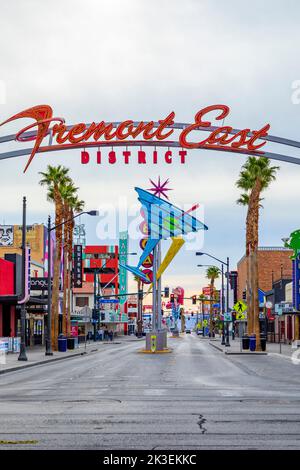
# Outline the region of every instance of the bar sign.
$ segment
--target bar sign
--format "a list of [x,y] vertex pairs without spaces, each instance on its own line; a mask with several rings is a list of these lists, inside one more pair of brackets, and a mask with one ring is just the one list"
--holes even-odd
[[77,288],[82,288],[82,280],[83,282],[82,275],[82,245],[74,245],[74,260],[73,277],[74,287]]

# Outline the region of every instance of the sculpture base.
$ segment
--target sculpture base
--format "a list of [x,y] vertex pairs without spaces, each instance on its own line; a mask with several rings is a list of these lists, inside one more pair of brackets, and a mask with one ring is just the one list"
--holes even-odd
[[153,331],[146,334],[146,343],[145,352],[169,352],[169,351],[167,347],[167,331],[165,330],[162,330],[158,331]]

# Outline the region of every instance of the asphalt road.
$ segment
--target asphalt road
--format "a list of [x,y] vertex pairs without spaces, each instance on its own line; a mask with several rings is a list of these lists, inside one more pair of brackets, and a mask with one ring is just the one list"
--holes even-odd
[[173,353],[161,355],[146,355],[137,352],[143,346],[142,342],[126,342],[105,346],[101,352],[0,375],[0,412],[1,418],[0,449],[182,449],[300,449],[300,365],[294,365],[287,359],[271,356],[226,356],[208,345],[208,341],[192,335],[187,335],[181,339],[169,339],[168,343],[173,349]]

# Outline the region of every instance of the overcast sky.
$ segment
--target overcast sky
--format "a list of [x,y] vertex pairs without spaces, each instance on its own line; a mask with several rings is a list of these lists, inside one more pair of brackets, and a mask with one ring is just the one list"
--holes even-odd
[[[299,26],[300,4],[298,0],[274,1],[204,0],[86,0],[16,1],[2,2],[0,22],[1,58],[0,73],[1,87],[0,122],[28,107],[39,104],[51,104],[55,116],[63,116],[68,123],[99,121],[140,120],[159,120],[174,110],[177,122],[192,122],[196,112],[204,106],[219,103],[228,105],[232,110],[225,123],[234,127],[258,129],[267,123],[271,124],[271,134],[299,140],[300,104],[292,104],[293,83],[300,78],[300,33]],[[0,223],[20,223],[22,196],[28,197],[28,222],[46,222],[48,212],[53,213],[53,207],[46,201],[45,190],[38,185],[40,171],[44,171],[47,165],[60,163],[68,166],[87,208],[97,208],[102,204],[118,205],[120,198],[127,198],[129,205],[137,202],[133,187],[149,188],[149,178],[170,178],[171,199],[178,204],[201,204],[209,230],[205,235],[203,250],[222,258],[230,257],[232,270],[244,252],[245,209],[235,204],[240,192],[234,186],[245,157],[218,152],[195,150],[189,151],[186,164],[134,166],[80,165],[80,150],[37,155],[26,174],[22,173],[27,156],[1,162]],[[265,194],[264,208],[261,213],[260,245],[282,245],[281,239],[299,226],[300,167],[282,163],[277,180]],[[163,284],[172,287],[182,285],[189,294],[198,293],[206,283],[204,270],[196,267],[197,263],[209,263],[209,258],[196,259],[194,252],[183,249],[164,276]],[[85,218],[88,244],[100,243],[96,234],[97,221]],[[30,123],[26,120],[0,128],[0,135],[6,135]],[[298,156],[296,150],[268,145],[270,150]],[[23,144],[15,143],[0,149],[21,148]],[[137,250],[136,243],[131,243],[130,250]],[[5,103],[2,96],[4,86],[6,90]]]

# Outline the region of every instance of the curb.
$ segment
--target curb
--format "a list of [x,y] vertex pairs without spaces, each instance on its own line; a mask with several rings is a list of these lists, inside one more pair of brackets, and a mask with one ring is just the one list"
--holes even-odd
[[211,342],[209,342],[209,346],[210,345],[216,349],[222,352],[223,352],[223,348],[220,347],[216,345]]
[[147,350],[143,349],[138,351],[138,353],[147,354],[162,354],[171,353],[173,350],[171,348],[167,348],[162,350],[157,350],[153,352],[151,350]]
[[225,351],[225,354],[228,355],[268,355],[268,353],[266,352],[252,351],[254,352],[233,352]]
[[275,352],[270,352],[269,355],[272,356],[283,358],[283,359],[291,361],[291,356],[287,356],[286,354],[280,353],[282,354]]
[[213,346],[214,348],[227,355],[268,355],[268,353],[266,352],[245,352],[241,352],[239,351],[233,352],[226,350],[225,350],[221,347],[216,345],[211,342],[209,342],[209,345]]
[[0,370],[0,375],[3,374],[20,370],[31,367],[38,366],[52,362],[63,360],[72,359],[70,358],[81,356],[95,352],[99,351],[100,350],[96,349],[89,352],[89,353],[85,351],[78,353],[74,353],[74,354],[62,357],[56,357],[52,359],[49,359],[32,363],[25,364],[17,367],[13,367],[8,369]]
[[[65,360],[70,359],[74,357],[78,357],[84,355],[94,353],[99,351],[98,347],[97,349],[92,349],[89,351],[84,351],[65,356],[57,357],[55,357],[51,359],[47,359],[45,360],[32,363],[27,363],[23,365],[2,370],[0,368],[0,375],[11,372],[13,372],[27,368],[41,365],[61,360]],[[103,342],[99,344],[121,344],[124,342],[122,341],[114,341],[110,342]],[[135,341],[137,340],[133,340],[131,341]]]

